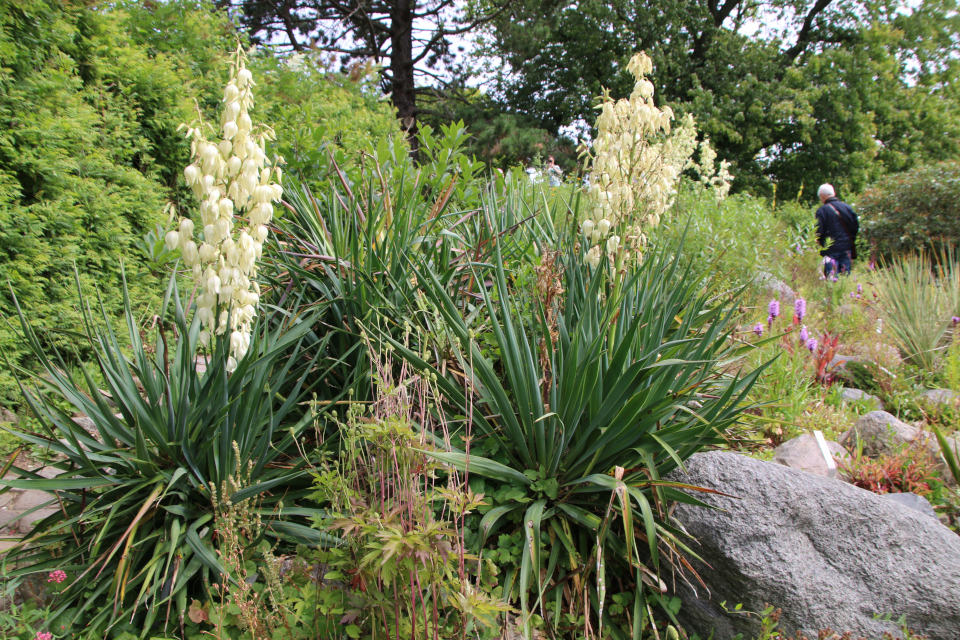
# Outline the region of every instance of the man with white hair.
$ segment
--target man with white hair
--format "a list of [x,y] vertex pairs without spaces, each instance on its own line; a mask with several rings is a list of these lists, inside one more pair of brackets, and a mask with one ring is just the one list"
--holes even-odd
[[[822,205],[816,212],[817,227],[816,232],[818,243],[825,248],[819,252],[824,256],[824,274],[829,277],[833,274],[851,273],[852,261],[856,256],[855,242],[859,227],[858,218],[851,207],[837,198],[833,186],[829,184],[823,184],[817,190]],[[827,246],[827,239],[833,241]]]

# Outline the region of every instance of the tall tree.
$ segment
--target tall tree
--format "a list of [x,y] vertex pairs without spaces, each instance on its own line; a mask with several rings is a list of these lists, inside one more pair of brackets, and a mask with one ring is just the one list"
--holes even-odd
[[295,51],[318,50],[338,55],[344,67],[371,60],[382,67],[382,88],[390,95],[402,127],[407,133],[412,151],[416,156],[418,120],[424,110],[424,97],[445,96],[455,73],[454,41],[500,15],[511,0],[492,0],[480,11],[460,6],[453,0],[221,0],[221,4],[229,5],[240,11],[240,20],[253,40],[291,49]]
[[830,178],[857,188],[882,168],[899,169],[927,155],[937,158],[957,153],[955,118],[958,103],[950,93],[956,73],[951,46],[959,33],[954,0],[935,0],[910,9],[903,2],[876,0],[608,0],[528,0],[487,29],[484,54],[503,60],[503,72],[494,84],[494,94],[505,110],[532,115],[539,126],[556,134],[572,125],[587,129],[594,119],[594,99],[605,87],[618,97],[629,93],[630,81],[624,66],[632,53],[645,48],[655,60],[656,96],[681,111],[692,111],[723,157],[735,163],[738,188],[762,191],[775,181],[794,192],[802,184]]

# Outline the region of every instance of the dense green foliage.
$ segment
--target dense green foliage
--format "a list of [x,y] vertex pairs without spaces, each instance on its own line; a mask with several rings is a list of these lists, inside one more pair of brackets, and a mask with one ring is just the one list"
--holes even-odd
[[[960,24],[954,0],[940,0],[902,8],[901,3],[776,0],[749,3],[713,0],[583,3],[528,0],[501,17],[487,36],[484,53],[506,61],[506,70],[497,79],[495,98],[505,112],[532,116],[534,126],[556,134],[568,126],[583,127],[593,122],[594,97],[607,88],[615,95],[626,95],[632,83],[625,64],[635,50],[644,49],[654,58],[656,94],[680,112],[692,112],[723,158],[734,163],[735,189],[769,194],[771,181],[792,198],[803,184],[810,185],[828,181],[845,190],[857,190],[886,171],[901,171],[917,162],[958,156],[957,60],[952,54]],[[757,21],[768,26],[757,31]]]
[[[126,260],[132,303],[144,317],[156,313],[162,287],[137,245],[145,233],[168,222],[161,212],[170,200],[185,214],[194,199],[178,186],[190,147],[176,127],[193,119],[197,107],[212,114],[225,75],[224,56],[234,48],[237,35],[231,23],[208,3],[195,0],[155,3],[128,2],[103,10],[80,3],[2,1],[0,9],[0,120],[4,133],[0,140],[0,278],[11,285],[45,341],[54,340],[47,330],[80,328],[72,274],[75,263],[87,294],[95,282],[111,315],[120,313],[120,261]],[[328,73],[311,58],[290,66],[263,50],[252,65],[261,80],[257,110],[283,127],[278,151],[291,157],[294,169],[310,167],[303,159],[327,141],[351,154],[394,129],[392,114],[360,74],[353,79]],[[14,363],[31,367],[29,354],[19,345],[10,326],[0,325],[0,344]],[[12,379],[6,371],[0,374],[0,405],[20,404]],[[0,301],[0,313],[9,320],[15,317],[6,285]],[[325,127],[319,136],[312,135],[319,124]]]
[[873,254],[886,260],[920,251],[940,251],[951,248],[956,249],[960,241],[960,162],[947,162],[922,167],[883,179],[864,192],[857,200],[857,209],[861,219],[861,234]]

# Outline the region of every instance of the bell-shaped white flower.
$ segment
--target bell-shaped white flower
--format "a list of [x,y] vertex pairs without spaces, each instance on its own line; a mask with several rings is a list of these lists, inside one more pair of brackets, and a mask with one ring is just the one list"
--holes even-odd
[[195,164],[191,164],[184,168],[184,176],[187,186],[191,186],[195,185],[200,178],[201,174],[200,170]]
[[189,218],[183,218],[180,222],[179,227],[179,231],[180,235],[184,238],[192,238],[194,229],[194,225],[193,221]]
[[583,234],[588,237],[592,236],[594,228],[594,222],[588,219],[582,222],[581,226]]
[[620,240],[619,236],[615,235],[611,235],[608,239],[606,244],[607,252],[610,254],[614,254],[618,249],[620,244]]
[[611,225],[610,221],[606,219],[601,219],[597,225],[597,229],[602,237],[606,236],[610,229]]
[[165,236],[165,246],[167,251],[173,251],[178,247],[180,236],[178,232],[174,230],[168,231]]

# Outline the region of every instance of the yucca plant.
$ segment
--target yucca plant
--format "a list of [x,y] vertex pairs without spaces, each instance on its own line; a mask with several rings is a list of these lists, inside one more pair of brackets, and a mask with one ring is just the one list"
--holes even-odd
[[[96,321],[89,305],[81,298],[86,320],[86,334],[73,339],[90,343],[105,390],[99,390],[90,371],[82,366],[82,378],[70,376],[60,353],[47,354],[23,310],[18,309],[24,340],[42,366],[42,376],[20,371],[22,394],[42,426],[45,435],[18,433],[20,437],[63,457],[53,466],[62,473],[51,480],[14,466],[18,479],[0,481],[3,487],[48,491],[58,512],[38,523],[30,536],[6,555],[6,576],[14,578],[61,569],[73,578],[51,618],[62,625],[85,623],[94,630],[133,625],[136,634],[162,621],[178,624],[191,596],[207,600],[206,591],[226,573],[216,555],[215,500],[223,504],[256,496],[266,535],[284,543],[325,544],[330,538],[306,525],[318,510],[298,504],[311,487],[307,461],[298,454],[296,442],[313,422],[306,404],[313,382],[324,376],[315,366],[328,338],[317,339],[310,315],[262,310],[249,351],[232,374],[227,371],[228,346],[222,336],[207,356],[205,372],[198,372],[196,360],[200,322],[188,320],[172,276],[150,345],[143,342],[126,294],[126,335],[119,337],[105,312]],[[73,410],[91,417],[97,432],[90,434],[70,418]],[[251,484],[234,492],[229,477],[251,477]]]
[[541,200],[542,193],[531,193],[528,186],[509,179],[498,195],[493,184],[474,179],[471,189],[484,192],[466,210],[450,193],[463,180],[454,174],[440,188],[427,187],[416,174],[405,181],[395,176],[403,168],[392,168],[395,184],[366,183],[364,192],[355,192],[346,178],[316,194],[305,183],[286,191],[287,211],[277,225],[278,245],[265,255],[262,276],[277,293],[277,306],[322,304],[321,325],[336,330],[329,343],[329,358],[341,361],[327,381],[331,400],[351,391],[356,399],[368,397],[371,392],[366,344],[360,338],[362,323],[372,318],[386,319],[386,324],[398,339],[406,326],[426,328],[435,312],[430,301],[422,296],[420,283],[409,264],[425,263],[466,316],[481,298],[482,281],[476,272],[484,272],[494,260],[492,251],[512,265],[533,264],[539,251],[552,242],[557,232],[552,221],[561,216],[562,202]]
[[[617,299],[604,289],[608,280],[602,269],[585,274],[581,257],[570,251],[565,267],[566,301],[551,313],[541,305],[533,322],[525,322],[499,255],[494,251],[493,291],[481,290],[490,333],[501,357],[496,363],[486,357],[450,295],[426,265],[415,269],[425,295],[440,311],[445,328],[455,335],[459,347],[442,366],[432,366],[417,352],[381,331],[379,340],[418,370],[430,372],[448,400],[451,419],[471,417],[459,435],[475,449],[436,451],[432,455],[462,471],[485,477],[487,495],[504,495],[479,523],[481,546],[497,531],[522,535],[524,541],[519,568],[505,573],[504,593],[519,599],[528,638],[532,613],[547,619],[554,635],[565,611],[574,618],[589,608],[597,638],[608,629],[612,636],[639,638],[651,615],[651,603],[662,602],[666,587],[658,572],[664,554],[678,567],[683,568],[684,536],[670,524],[667,510],[670,500],[698,502],[682,490],[691,487],[662,479],[702,447],[719,442],[719,436],[747,407],[747,395],[763,367],[741,376],[731,372],[740,353],[729,341],[736,298],[714,295],[708,282],[680,268],[679,251],[665,247],[649,252],[643,265],[627,278]],[[612,574],[634,594],[628,614],[613,618],[608,597]]]
[[932,263],[927,255],[923,254],[904,258],[886,266],[876,274],[876,282],[884,313],[885,324],[907,361],[931,371],[937,370],[939,361],[939,352],[951,323],[952,308],[947,307],[949,302],[935,280]]

